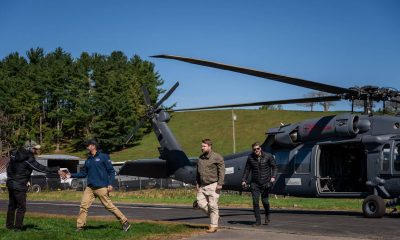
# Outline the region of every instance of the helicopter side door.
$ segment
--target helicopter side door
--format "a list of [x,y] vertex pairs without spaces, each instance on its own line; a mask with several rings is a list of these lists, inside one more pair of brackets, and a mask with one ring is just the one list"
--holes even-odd
[[359,140],[353,141],[341,141],[320,143],[317,149],[316,162],[316,170],[317,182],[318,196],[342,197],[359,197],[369,190],[365,184],[367,180],[367,157],[364,145]]
[[315,196],[316,193],[315,180],[311,174],[315,165],[316,164],[312,164],[312,160],[315,153],[314,154],[315,145],[301,145],[290,152],[288,173],[285,177],[285,191],[288,195],[301,196]]
[[398,197],[400,194],[400,140],[396,140],[389,143],[385,143],[382,147],[380,159],[379,170],[379,177],[385,180],[385,184],[384,185],[386,190],[394,197]]

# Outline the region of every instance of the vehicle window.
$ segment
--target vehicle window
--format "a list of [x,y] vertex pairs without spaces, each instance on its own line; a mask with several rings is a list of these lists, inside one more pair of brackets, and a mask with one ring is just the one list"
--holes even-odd
[[295,160],[295,172],[298,173],[310,173],[310,167],[311,153],[311,149],[306,148],[304,149],[300,149],[296,155]]
[[381,172],[385,172],[389,171],[390,152],[390,144],[385,144],[383,147],[381,155],[381,163],[380,170]]
[[280,173],[288,173],[288,168],[289,156],[289,152],[287,151],[283,152],[275,152],[274,155],[276,160],[277,168],[277,172]]
[[400,143],[398,143],[395,148],[394,150],[393,163],[393,167],[395,171],[400,171]]

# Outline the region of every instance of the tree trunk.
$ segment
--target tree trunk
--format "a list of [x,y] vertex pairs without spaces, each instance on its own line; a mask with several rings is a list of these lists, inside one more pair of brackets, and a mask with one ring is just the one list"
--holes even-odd
[[60,128],[60,123],[61,122],[57,121],[57,137],[56,148],[55,152],[59,152],[60,150],[59,136]]

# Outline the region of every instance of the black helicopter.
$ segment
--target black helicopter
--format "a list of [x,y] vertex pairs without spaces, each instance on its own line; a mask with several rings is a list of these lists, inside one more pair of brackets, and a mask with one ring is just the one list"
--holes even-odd
[[[202,60],[168,55],[158,55],[153,57],[160,58],[173,59],[200,65],[227,70],[330,93],[332,94],[328,96],[225,105],[172,110],[179,111],[234,107],[331,101],[346,100],[364,100],[365,114],[348,113],[339,115],[327,116],[272,128],[267,131],[267,137],[262,146],[263,150],[271,153],[275,156],[278,167],[278,178],[271,191],[275,194],[305,197],[321,197],[364,198],[362,208],[364,216],[378,218],[384,216],[386,207],[393,207],[397,204],[400,191],[400,117],[386,115],[376,116],[371,114],[373,101],[389,101],[400,103],[396,98],[400,96],[400,92],[393,89],[370,86],[348,88],[344,88],[296,78]],[[160,144],[159,150],[160,154],[159,159],[129,161],[124,164],[119,173],[123,175],[129,175],[162,178],[170,177],[191,184],[195,183],[196,165],[196,159],[189,159],[166,123],[171,119],[169,113],[161,108],[162,103],[173,93],[180,83],[176,83],[157,104],[152,105],[147,89],[142,87],[147,110],[146,119],[151,121],[153,129]],[[226,173],[224,189],[235,190],[241,190],[241,179],[249,151],[225,156]],[[391,199],[386,204],[384,199]]]

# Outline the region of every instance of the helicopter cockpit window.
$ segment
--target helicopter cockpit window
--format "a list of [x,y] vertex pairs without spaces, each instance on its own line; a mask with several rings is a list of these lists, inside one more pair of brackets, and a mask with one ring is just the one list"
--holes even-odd
[[298,173],[310,173],[310,167],[311,153],[311,149],[303,148],[304,149],[300,149],[296,155],[295,160],[295,172]]
[[395,171],[400,171],[400,143],[398,143],[394,149],[393,163],[393,167]]
[[390,144],[386,144],[383,146],[381,158],[381,163],[380,170],[381,172],[385,172],[389,171],[390,151]]

